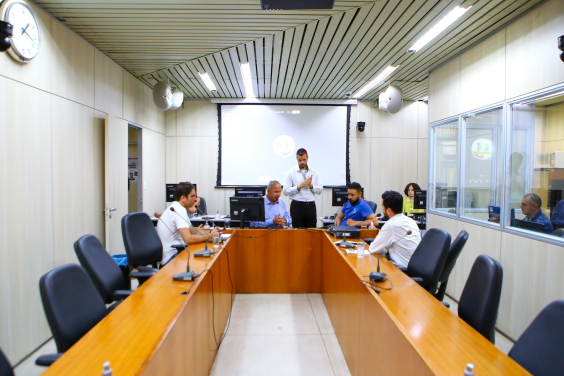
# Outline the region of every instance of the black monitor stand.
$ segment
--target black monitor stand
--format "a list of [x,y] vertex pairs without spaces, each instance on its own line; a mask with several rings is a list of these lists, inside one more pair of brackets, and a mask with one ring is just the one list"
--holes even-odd
[[241,229],[248,228],[245,225],[246,216],[248,209],[242,209],[240,212],[240,227]]

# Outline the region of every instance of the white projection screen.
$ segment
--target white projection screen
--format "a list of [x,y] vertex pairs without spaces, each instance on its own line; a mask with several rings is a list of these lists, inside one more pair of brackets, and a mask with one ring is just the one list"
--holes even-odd
[[225,105],[221,104],[220,109],[220,142],[217,186],[242,186],[265,185],[271,180],[278,180],[283,184],[285,175],[290,168],[297,166],[296,153],[299,148],[305,148],[309,155],[308,165],[319,173],[322,186],[345,186],[349,175],[348,150],[350,105]]

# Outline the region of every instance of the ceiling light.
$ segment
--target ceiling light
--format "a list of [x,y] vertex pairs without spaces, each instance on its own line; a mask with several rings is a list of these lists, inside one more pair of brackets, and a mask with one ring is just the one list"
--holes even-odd
[[217,90],[215,86],[208,73],[205,72],[203,73],[198,72],[201,78],[204,82],[209,90],[214,93],[218,91]]
[[359,98],[379,83],[383,81],[395,70],[400,66],[392,67],[394,66],[388,66],[385,70],[378,75],[375,79],[371,81],[366,85],[354,94],[353,95],[354,98]]
[[408,51],[411,52],[416,52],[428,43],[438,35],[459,18],[467,11],[472,7],[462,8],[457,6],[442,19],[432,28],[415,43]]
[[252,81],[250,66],[251,65],[247,62],[248,63],[241,63],[240,66],[243,81],[246,93],[246,97],[249,98],[255,98]]

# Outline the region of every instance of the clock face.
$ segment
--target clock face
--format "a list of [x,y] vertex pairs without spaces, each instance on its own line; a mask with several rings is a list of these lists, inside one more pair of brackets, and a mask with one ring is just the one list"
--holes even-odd
[[36,57],[39,51],[40,44],[39,29],[37,21],[30,8],[24,3],[16,1],[9,5],[5,12],[4,20],[13,25],[12,48],[9,50],[11,55],[19,61],[26,63]]

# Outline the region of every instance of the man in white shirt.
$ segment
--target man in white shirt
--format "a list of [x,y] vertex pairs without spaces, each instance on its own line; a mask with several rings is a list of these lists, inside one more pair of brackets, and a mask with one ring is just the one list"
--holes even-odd
[[176,187],[174,195],[175,200],[169,208],[163,212],[159,219],[157,226],[157,232],[163,245],[163,258],[161,264],[165,264],[177,255],[177,251],[171,245],[183,244],[187,245],[202,242],[206,240],[212,239],[214,235],[219,233],[217,229],[208,230],[196,229],[192,226],[188,216],[187,210],[193,207],[197,201],[194,185],[188,182],[181,182]]
[[305,149],[301,148],[297,151],[296,158],[299,166],[290,169],[286,174],[283,193],[291,198],[290,212],[292,219],[293,228],[316,228],[317,218],[315,200],[314,194],[320,194],[324,191],[318,173],[308,167],[308,154]]
[[[392,263],[401,268],[406,268],[413,253],[421,241],[421,235],[418,227],[414,220],[406,216],[402,213],[403,207],[403,197],[399,192],[393,191],[386,191],[382,196],[382,207],[384,212],[389,218],[371,244],[369,248],[370,253],[377,253],[387,247]],[[406,236],[409,230],[411,234]],[[392,246],[393,242],[397,242]]]

